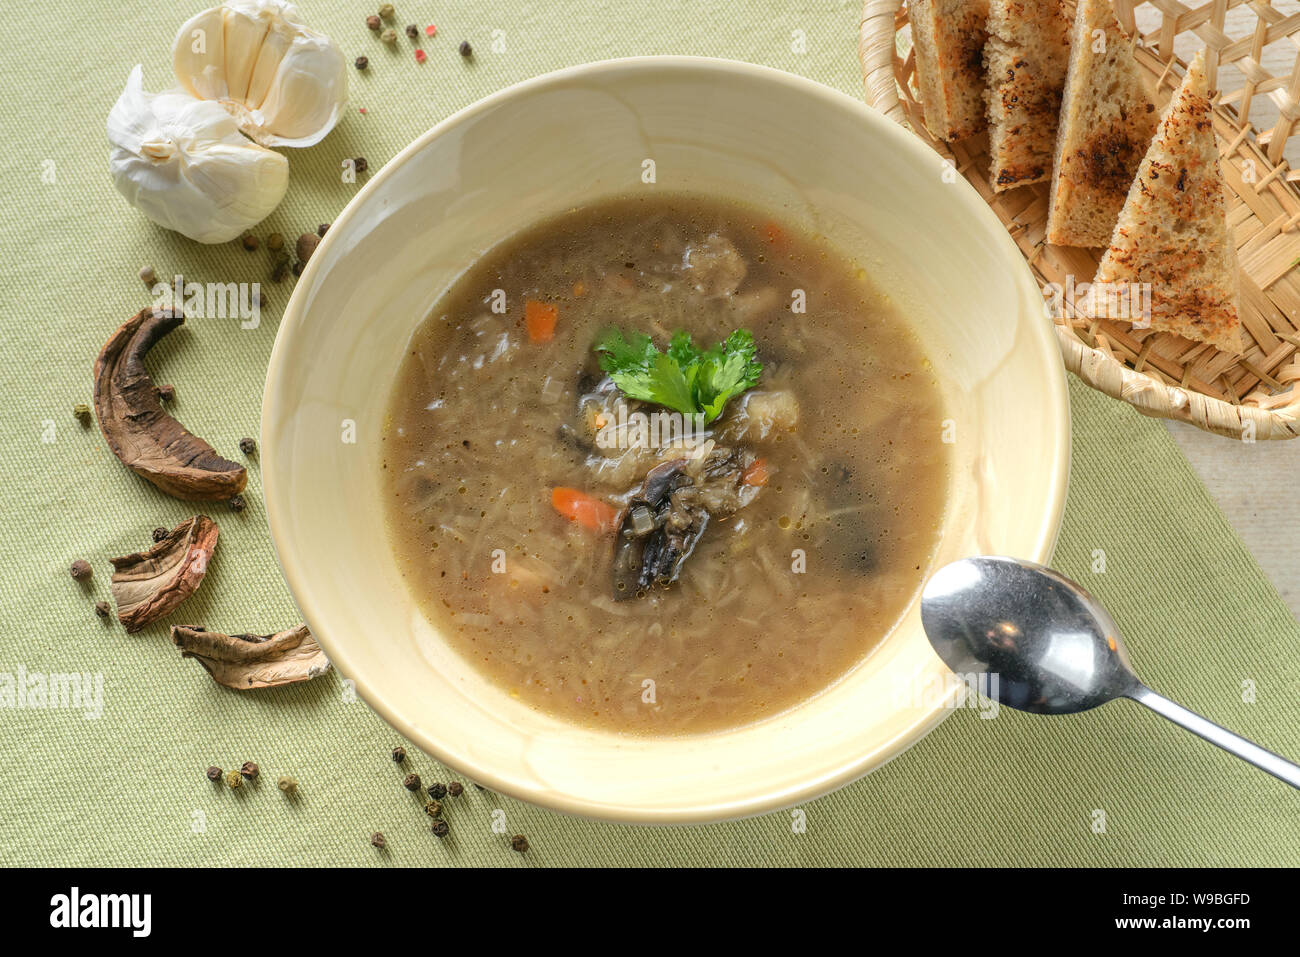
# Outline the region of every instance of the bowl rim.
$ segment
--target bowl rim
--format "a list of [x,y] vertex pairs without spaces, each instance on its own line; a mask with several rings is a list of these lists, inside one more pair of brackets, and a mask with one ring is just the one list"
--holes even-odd
[[[382,693],[352,671],[345,643],[335,642],[318,609],[302,601],[305,572],[282,519],[280,484],[273,466],[262,470],[264,507],[274,555],[299,611],[334,667],[353,684],[356,692],[387,724],[433,758],[492,791],[581,818],[627,824],[705,824],[765,814],[823,796],[883,766],[923,738],[949,715],[956,690],[935,699],[913,724],[868,751],[850,754],[819,774],[785,790],[766,791],[680,808],[618,805],[513,786],[463,752],[420,731],[389,704]],[[932,165],[944,162],[917,138],[858,99],[819,82],[775,68],[726,58],[680,55],[649,55],[607,59],[563,68],[511,84],[448,115],[403,148],[370,177],[335,218],[320,244],[327,249],[382,183],[438,137],[517,96],[615,71],[698,70],[745,76],[758,81],[783,84],[824,103],[829,108],[851,111],[891,146]],[[1048,506],[1040,522],[1033,554],[1018,556],[1049,565],[1062,523],[1071,462],[1071,413],[1063,363],[1050,322],[1045,321],[1031,332],[1048,361],[1045,371],[1056,412]],[[271,449],[271,423],[280,420],[282,370],[288,361],[290,339],[303,331],[307,319],[304,303],[325,258],[317,252],[306,265],[286,305],[269,358],[263,392],[260,443]],[[1000,255],[1021,274],[1023,305],[1041,313],[1042,302],[1031,273],[1010,236],[970,184],[957,177],[958,205],[987,228]]]

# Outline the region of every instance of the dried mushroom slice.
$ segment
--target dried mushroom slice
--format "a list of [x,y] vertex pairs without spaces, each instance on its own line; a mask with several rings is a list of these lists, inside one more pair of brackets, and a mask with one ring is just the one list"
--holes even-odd
[[169,494],[185,500],[227,500],[244,489],[247,479],[245,468],[218,455],[208,443],[189,432],[162,408],[157,389],[146,370],[143,359],[153,345],[185,321],[179,311],[157,310],[151,307],[141,311],[117,330],[104,346],[94,365],[94,404],[100,427],[112,451],[122,462]]
[[330,669],[330,663],[305,624],[270,635],[229,635],[196,627],[172,626],[170,635],[185,657],[194,657],[218,683],[237,690],[272,687],[304,681],[325,673]]
[[146,551],[111,559],[115,570],[111,579],[111,590],[117,606],[118,617],[130,634],[168,614],[197,589],[206,572],[218,538],[218,527],[209,517],[199,515],[179,525]]

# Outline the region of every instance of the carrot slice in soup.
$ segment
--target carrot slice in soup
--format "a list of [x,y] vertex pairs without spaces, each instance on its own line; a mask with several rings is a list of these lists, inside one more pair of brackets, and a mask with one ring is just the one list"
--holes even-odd
[[765,459],[759,457],[743,472],[742,481],[744,485],[762,487],[767,484],[770,473]]
[[567,518],[595,531],[613,531],[616,527],[619,511],[604,501],[591,497],[576,489],[561,487],[557,487],[552,490],[552,504],[556,511]]
[[554,304],[530,299],[525,301],[525,323],[530,341],[535,343],[548,342],[553,339],[558,315],[558,307]]

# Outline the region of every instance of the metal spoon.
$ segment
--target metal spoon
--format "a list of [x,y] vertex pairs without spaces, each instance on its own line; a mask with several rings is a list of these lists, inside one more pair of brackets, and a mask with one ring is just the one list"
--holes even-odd
[[990,675],[980,690],[1007,706],[1037,714],[1069,714],[1084,711],[1120,697],[1130,698],[1221,748],[1300,789],[1300,767],[1206,719],[1147,688],[1131,670],[1118,627],[1104,608],[1084,589],[1048,568],[1008,557],[979,557],[960,560],[938,570],[924,588],[921,607],[923,627],[938,656],[959,676]]

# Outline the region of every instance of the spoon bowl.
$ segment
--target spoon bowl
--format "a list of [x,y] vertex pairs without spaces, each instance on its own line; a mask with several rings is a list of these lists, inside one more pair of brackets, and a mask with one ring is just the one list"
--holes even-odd
[[939,569],[924,586],[921,605],[922,624],[933,649],[951,670],[1002,704],[1029,713],[1060,715],[1087,711],[1116,698],[1127,697],[1299,789],[1300,767],[1182,707],[1145,686],[1132,671],[1117,625],[1103,606],[1080,586],[1049,568],[1015,558],[985,556],[958,560]]

